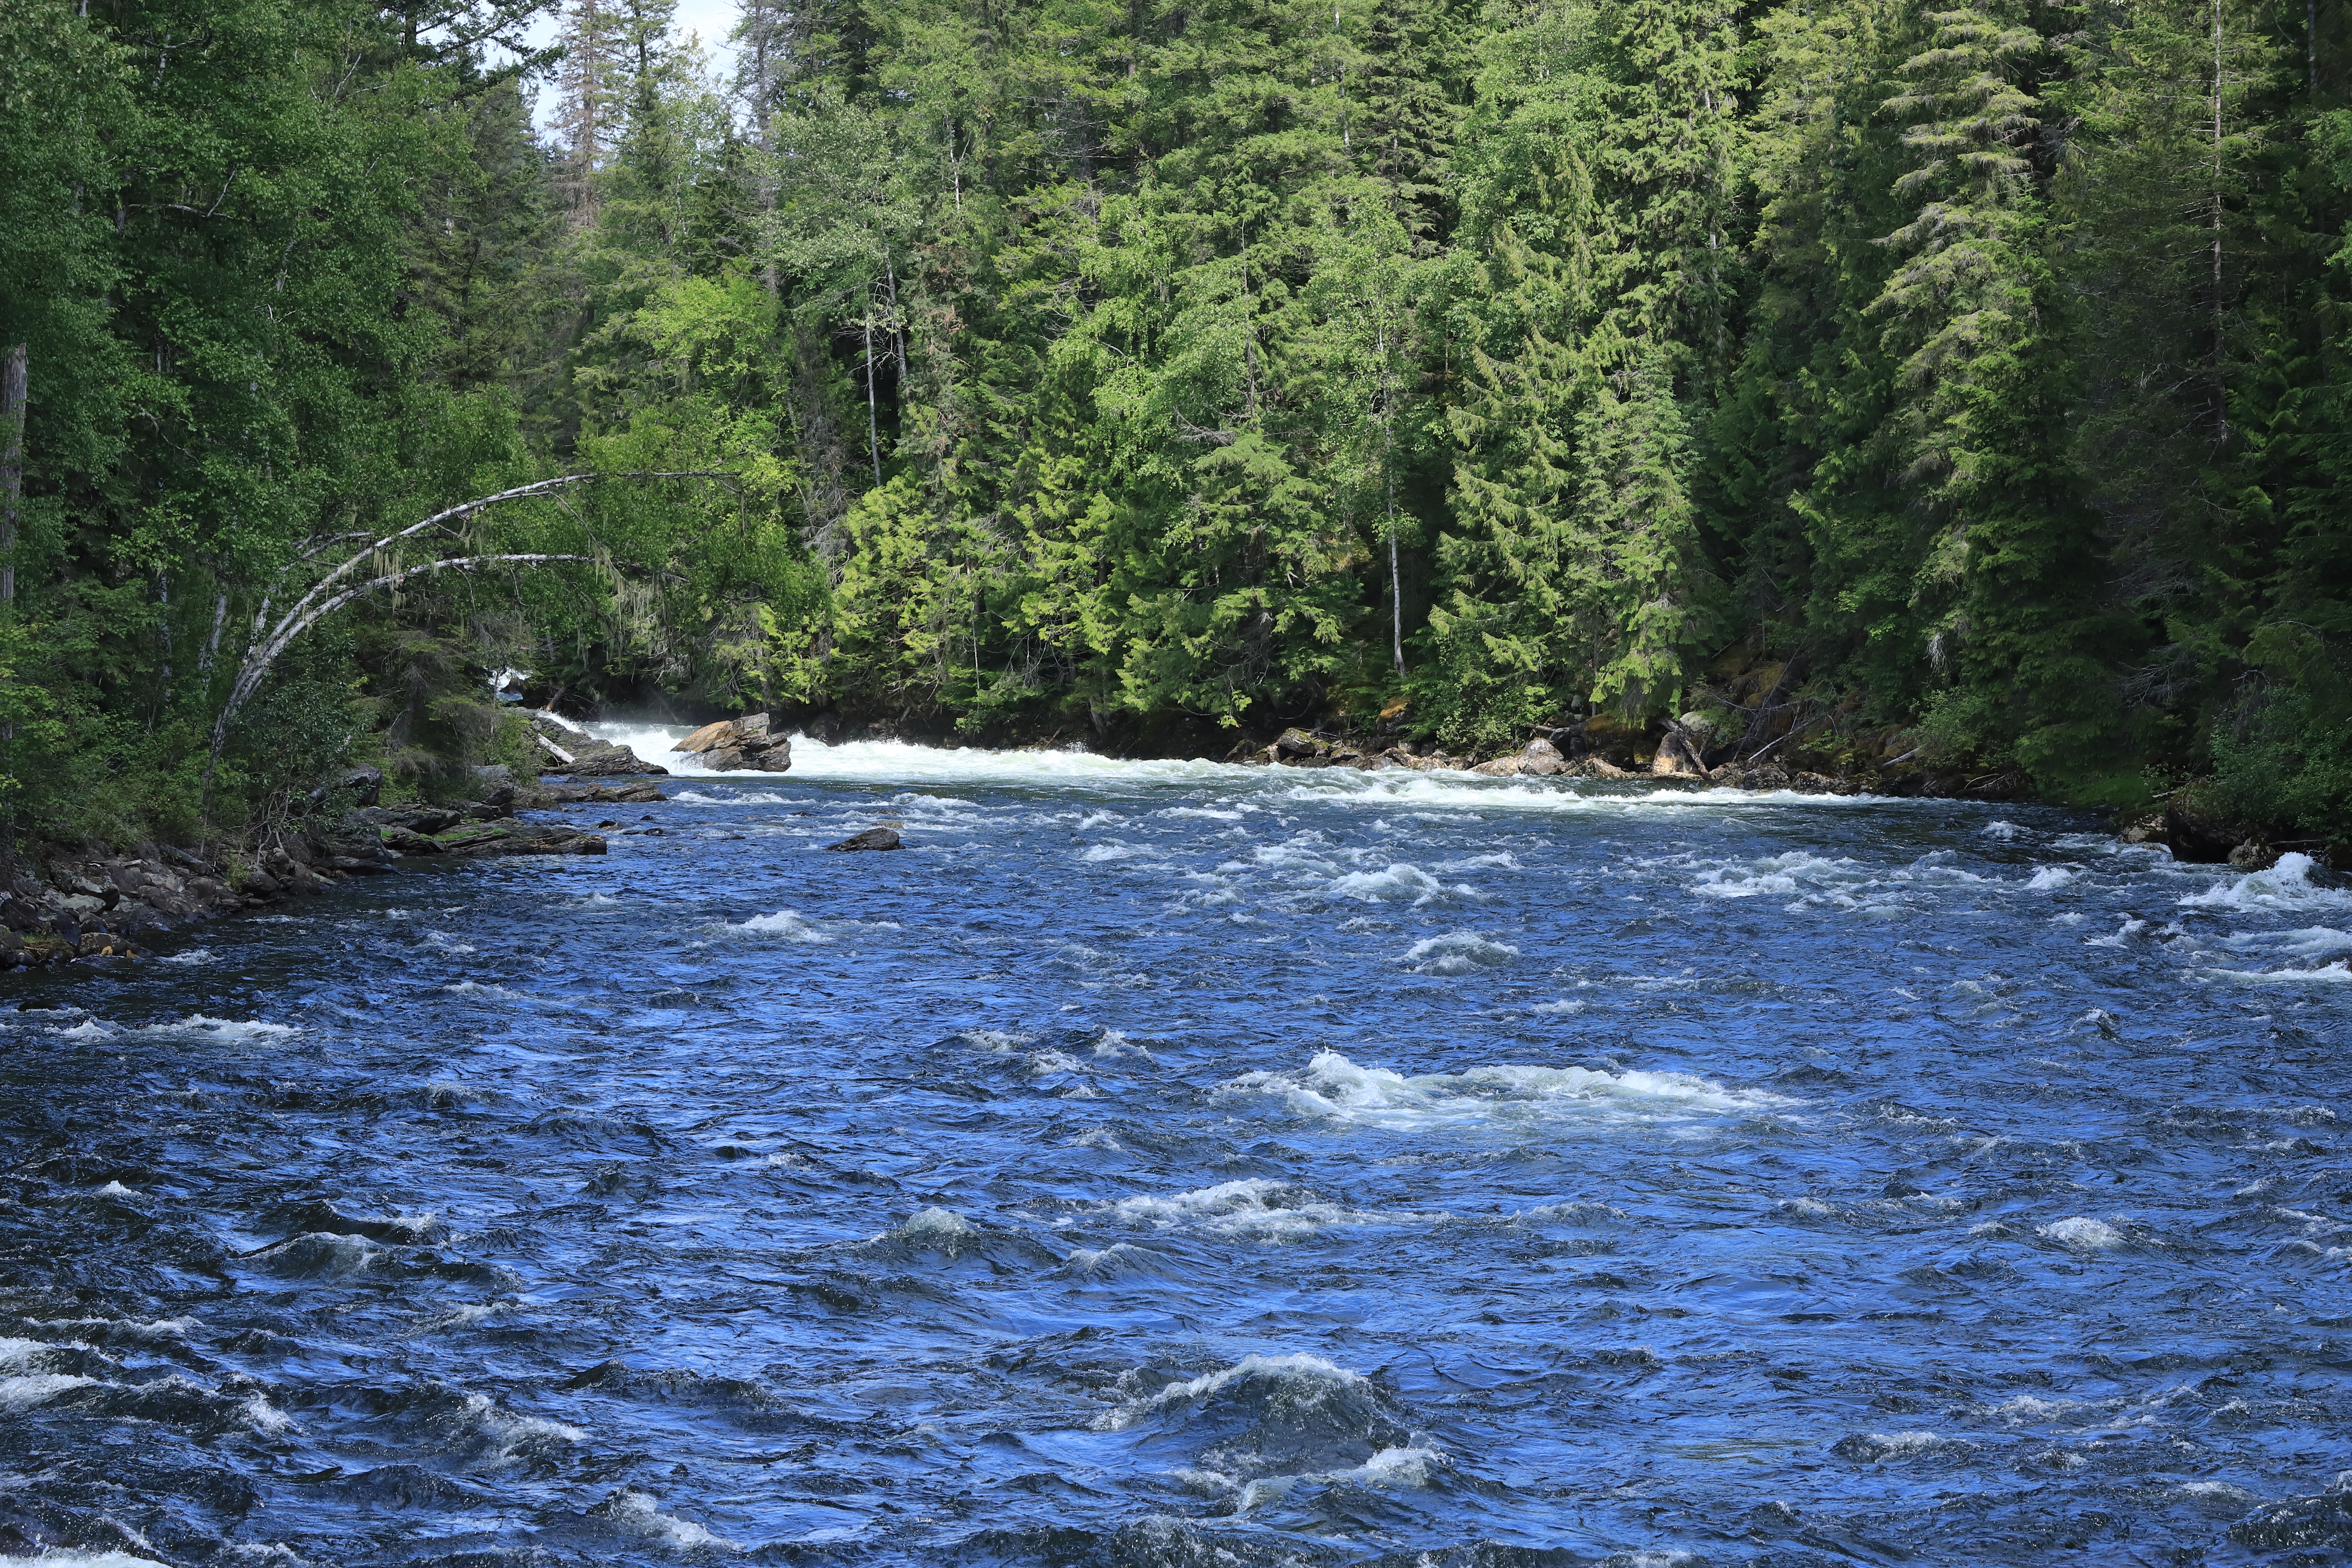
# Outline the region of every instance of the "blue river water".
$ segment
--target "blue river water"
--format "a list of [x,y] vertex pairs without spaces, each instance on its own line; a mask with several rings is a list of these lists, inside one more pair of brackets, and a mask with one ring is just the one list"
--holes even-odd
[[[2351,885],[2297,858],[2251,877],[2121,845],[2079,816],[2032,808],[803,743],[788,776],[674,777],[663,805],[611,808],[607,858],[424,868],[166,938],[153,961],[0,981],[0,1550],[73,1564],[1008,1563],[1084,1567],[2334,1563],[2352,1554]],[[903,853],[831,855],[819,847],[877,822],[899,826]]]

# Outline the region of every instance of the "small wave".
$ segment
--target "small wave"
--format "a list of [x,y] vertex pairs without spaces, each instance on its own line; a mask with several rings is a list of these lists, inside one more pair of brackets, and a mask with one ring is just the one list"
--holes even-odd
[[1701,896],[1727,899],[1797,894],[1802,890],[1799,878],[1817,880],[1829,877],[1850,878],[1862,870],[1856,862],[1846,858],[1832,859],[1806,851],[1793,851],[1750,863],[1706,869],[1691,891]]
[[216,955],[208,948],[199,947],[163,956],[158,961],[176,965],[194,966],[215,963]]
[[761,791],[739,792],[726,795],[713,795],[692,790],[683,790],[669,798],[678,804],[704,806],[720,806],[787,804],[787,797],[771,792]]
[[2282,856],[2273,867],[2242,877],[2231,882],[2217,884],[2204,892],[2182,896],[2178,901],[2183,907],[2233,910],[2250,912],[2326,907],[2352,906],[2352,890],[2314,885],[2310,878],[2317,864],[2306,854],[2293,852]]
[[1258,1478],[1244,1486],[1236,1511],[1244,1515],[1263,1504],[1280,1500],[1303,1485],[1349,1485],[1375,1488],[1399,1487],[1419,1489],[1431,1485],[1433,1467],[1444,1466],[1448,1460],[1443,1451],[1428,1446],[1384,1447],[1358,1466],[1347,1469]]
[[1996,820],[1979,830],[1982,836],[2003,841],[2011,841],[2021,837],[2025,831],[2020,825],[2003,820]]
[[983,1235],[980,1228],[956,1211],[934,1205],[922,1208],[899,1226],[873,1238],[877,1241],[895,1239],[917,1246],[953,1248],[966,1246]]
[[2034,874],[2024,885],[2026,889],[2031,891],[2048,890],[2065,886],[2076,880],[2078,873],[2075,868],[2063,866],[2051,866],[2038,868]]
[[1886,1434],[1853,1434],[1832,1446],[1832,1451],[1842,1458],[1861,1462],[1874,1462],[1914,1457],[1948,1448],[1968,1449],[1974,1447],[1965,1441],[1926,1431],[1909,1431]]
[[199,1014],[193,1014],[177,1022],[147,1026],[141,1032],[154,1035],[196,1035],[212,1040],[238,1042],[284,1037],[299,1032],[296,1026],[255,1020],[237,1021],[212,1017]]
[[2073,1216],[2039,1227],[2039,1234],[2046,1238],[2080,1250],[2095,1251],[2114,1249],[2126,1245],[2126,1237],[2106,1222],[2084,1216]]
[[1570,1015],[1585,1011],[1590,1005],[1585,1001],[1570,999],[1557,999],[1552,1001],[1533,1005],[1528,1010],[1530,1014],[1548,1015]]
[[1518,948],[1465,930],[1423,940],[1413,944],[1399,960],[1415,973],[1444,976],[1459,975],[1506,965],[1519,956]]
[[1453,898],[1477,899],[1477,891],[1465,883],[1449,888],[1436,878],[1409,863],[1394,863],[1379,871],[1346,873],[1331,882],[1327,890],[1333,896],[1368,901],[1410,899],[1417,906]]
[[660,1511],[656,1500],[645,1493],[633,1490],[619,1491],[594,1510],[626,1531],[667,1546],[683,1549],[711,1548],[733,1552],[744,1550],[741,1546],[690,1521]]
[[742,922],[724,924],[720,929],[728,934],[752,936],[780,936],[791,941],[813,944],[831,943],[837,939],[788,908],[768,915],[754,917]]
[[2318,958],[2342,952],[2352,952],[2352,932],[2327,927],[2308,927],[2290,931],[2237,934],[2226,939],[2230,945],[2237,947],[2257,946],[2281,949],[2298,957]]
[[54,1373],[26,1373],[0,1378],[0,1410],[14,1412],[24,1411],[75,1389],[95,1385],[100,1380],[86,1376]]
[[1310,1353],[1296,1352],[1274,1357],[1251,1353],[1234,1365],[1186,1381],[1171,1384],[1146,1398],[1131,1401],[1094,1418],[1092,1428],[1100,1431],[1127,1430],[1157,1412],[1193,1400],[1210,1397],[1238,1383],[1267,1382],[1299,1403],[1313,1403],[1326,1394],[1365,1385],[1367,1379]]
[[1342,1123],[1363,1122],[1402,1131],[1615,1111],[1654,1116],[1754,1110],[1797,1103],[1768,1092],[1730,1090],[1705,1079],[1682,1074],[1634,1071],[1616,1075],[1578,1068],[1554,1068],[1514,1064],[1475,1068],[1464,1073],[1406,1077],[1387,1069],[1362,1068],[1337,1051],[1325,1050],[1311,1059],[1303,1082],[1279,1072],[1250,1072],[1218,1087],[1219,1096],[1259,1095],[1280,1100],[1297,1114]]
[[1120,1219],[1169,1228],[1182,1226],[1224,1235],[1245,1236],[1264,1240],[1294,1240],[1328,1228],[1444,1222],[1448,1215],[1352,1210],[1318,1199],[1306,1189],[1262,1178],[1244,1178],[1166,1196],[1148,1195],[1118,1200],[1110,1209]]
[[2335,963],[2312,970],[2284,969],[2254,972],[2219,970],[2210,972],[2218,978],[2251,983],[2309,983],[2330,984],[2352,983],[2352,963],[2340,960]]

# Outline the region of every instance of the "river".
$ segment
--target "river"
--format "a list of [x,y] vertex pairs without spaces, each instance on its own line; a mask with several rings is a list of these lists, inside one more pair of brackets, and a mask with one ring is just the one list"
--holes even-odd
[[[678,776],[663,805],[612,808],[608,858],[426,868],[164,938],[153,961],[1,978],[0,1548],[74,1564],[938,1563],[1207,1568],[1212,1564],[2199,1563],[2336,1561],[2352,1547],[2352,1188],[2344,1147],[2352,1016],[2352,889],[2298,857],[2251,877],[2121,845],[2079,816],[2035,808],[803,743],[789,776]],[[818,847],[878,822],[899,826],[905,852],[833,856]]]

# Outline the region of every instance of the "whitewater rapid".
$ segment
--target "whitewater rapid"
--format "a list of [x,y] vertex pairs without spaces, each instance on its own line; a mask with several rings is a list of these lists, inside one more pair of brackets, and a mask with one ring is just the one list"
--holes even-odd
[[[2142,1563],[2159,1547],[2215,1563],[2351,1550],[2338,1473],[2352,1236],[2341,1128],[2352,1025],[2352,886],[2301,856],[2258,874],[2181,866],[2062,812],[1882,800],[797,742],[787,774],[708,773],[642,725],[603,731],[673,770],[662,803],[610,810],[605,858],[424,868],[170,940],[148,965],[0,978],[0,1552],[76,1564],[1028,1563],[1137,1568],[1873,1561]],[[887,822],[901,854],[829,856],[823,846]]]

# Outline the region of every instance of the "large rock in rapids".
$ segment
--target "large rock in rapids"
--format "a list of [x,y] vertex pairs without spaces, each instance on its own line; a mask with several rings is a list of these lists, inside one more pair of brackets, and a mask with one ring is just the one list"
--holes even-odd
[[757,771],[777,773],[789,771],[791,764],[790,739],[772,729],[767,714],[754,714],[733,720],[719,721],[698,730],[672,748],[679,753],[698,756],[704,765],[714,771]]
[[876,827],[866,830],[843,840],[824,847],[826,850],[835,852],[877,851],[898,850],[903,847],[899,837],[892,828]]
[[569,728],[549,715],[535,716],[531,731],[542,755],[541,773],[567,774],[574,778],[608,777],[639,774],[667,774],[667,769],[641,760],[631,749]]

